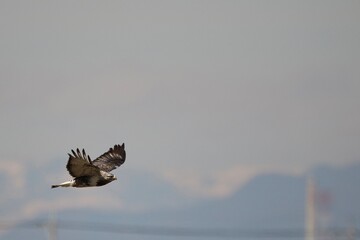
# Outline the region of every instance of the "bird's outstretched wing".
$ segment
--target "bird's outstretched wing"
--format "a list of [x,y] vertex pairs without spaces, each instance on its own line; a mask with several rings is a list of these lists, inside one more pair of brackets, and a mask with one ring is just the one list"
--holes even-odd
[[66,167],[69,172],[71,176],[75,177],[90,176],[95,176],[100,175],[100,169],[92,164],[90,157],[86,154],[84,148],[81,153],[79,149],[77,149],[77,151],[72,150],[72,154],[73,155],[69,154],[69,159],[67,164]]
[[109,172],[113,170],[122,165],[125,161],[126,156],[125,147],[124,143],[121,145],[115,145],[114,148],[110,148],[107,152],[103,154],[92,162],[93,165],[104,171]]

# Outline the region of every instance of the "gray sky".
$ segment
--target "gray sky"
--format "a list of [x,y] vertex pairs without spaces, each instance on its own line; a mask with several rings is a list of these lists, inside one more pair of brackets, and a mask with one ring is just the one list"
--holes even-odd
[[10,176],[8,163],[14,173],[27,172],[29,166],[41,167],[62,161],[56,171],[62,177],[68,177],[65,170],[66,154],[71,148],[84,147],[93,158],[99,155],[115,143],[125,142],[128,153],[127,168],[145,171],[164,177],[180,188],[201,191],[203,179],[211,178],[215,182],[209,194],[222,194],[230,191],[254,174],[264,171],[298,172],[318,164],[344,164],[360,160],[360,46],[360,1],[252,1],[71,1],[9,1],[0,2],[0,120],[1,128],[0,171]]

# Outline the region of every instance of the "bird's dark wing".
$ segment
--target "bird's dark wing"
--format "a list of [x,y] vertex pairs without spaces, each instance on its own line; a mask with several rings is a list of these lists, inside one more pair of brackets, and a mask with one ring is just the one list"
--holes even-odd
[[100,175],[100,169],[92,164],[90,157],[85,153],[84,148],[81,153],[79,149],[77,149],[77,151],[72,150],[72,154],[73,155],[69,154],[69,159],[67,164],[66,167],[69,172],[71,176],[76,177],[91,176],[95,176]]
[[115,145],[114,148],[110,148],[107,152],[103,154],[92,162],[92,164],[104,171],[109,172],[113,170],[122,165],[125,161],[126,156],[125,147],[124,143],[121,145]]

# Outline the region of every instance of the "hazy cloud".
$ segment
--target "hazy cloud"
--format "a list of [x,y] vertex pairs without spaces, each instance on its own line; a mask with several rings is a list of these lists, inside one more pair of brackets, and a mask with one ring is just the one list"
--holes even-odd
[[63,210],[80,209],[85,209],[92,208],[100,210],[108,210],[117,211],[123,209],[123,205],[120,199],[108,196],[104,197],[95,192],[84,194],[73,196],[75,195],[66,194],[67,196],[49,200],[39,199],[35,199],[24,205],[22,209],[19,211],[23,218],[31,218],[43,213],[56,212]]
[[1,191],[2,193],[0,198],[0,202],[3,202],[8,201],[15,197],[19,197],[23,196],[26,183],[25,184],[26,177],[26,173],[25,168],[22,164],[12,161],[1,161],[0,170],[0,177],[4,177],[3,182],[1,187]]
[[298,175],[304,173],[305,169],[295,169],[284,166],[264,165],[239,164],[229,169],[218,171],[211,173],[204,174],[193,171],[184,172],[177,170],[169,170],[163,173],[163,177],[177,188],[182,193],[198,198],[210,197],[221,198],[227,197],[238,190],[250,180],[253,178],[262,174],[274,173]]

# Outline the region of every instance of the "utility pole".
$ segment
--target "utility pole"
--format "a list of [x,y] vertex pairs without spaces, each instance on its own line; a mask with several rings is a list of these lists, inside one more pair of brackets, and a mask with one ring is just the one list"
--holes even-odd
[[57,226],[56,215],[53,213],[52,213],[44,225],[43,225],[45,229],[47,232],[48,240],[57,240]]
[[315,186],[312,177],[308,177],[307,181],[306,194],[306,213],[305,220],[305,240],[315,240],[315,190]]

